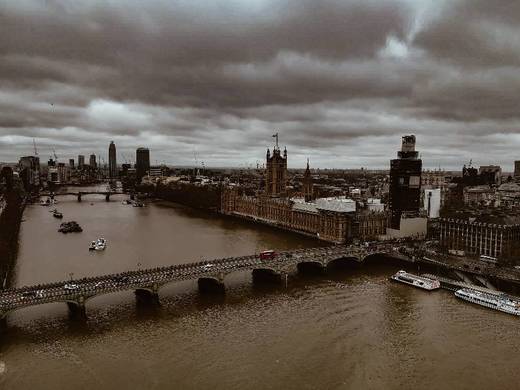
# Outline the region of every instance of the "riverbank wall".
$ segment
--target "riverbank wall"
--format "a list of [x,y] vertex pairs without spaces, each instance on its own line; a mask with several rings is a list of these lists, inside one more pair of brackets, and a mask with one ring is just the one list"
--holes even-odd
[[2,195],[0,203],[0,289],[9,287],[11,275],[15,265],[18,248],[18,239],[23,213],[26,203],[26,199],[21,191],[12,190]]

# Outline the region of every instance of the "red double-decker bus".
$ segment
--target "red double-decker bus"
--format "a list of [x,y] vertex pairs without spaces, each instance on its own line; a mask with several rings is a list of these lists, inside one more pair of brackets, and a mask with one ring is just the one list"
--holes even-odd
[[261,260],[274,259],[276,256],[276,252],[273,250],[268,250],[260,252],[259,256]]

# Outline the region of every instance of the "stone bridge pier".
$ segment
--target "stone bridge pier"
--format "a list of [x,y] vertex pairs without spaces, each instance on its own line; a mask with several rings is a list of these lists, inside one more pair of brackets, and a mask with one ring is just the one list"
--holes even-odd
[[86,320],[87,318],[86,310],[85,305],[86,300],[85,297],[81,296],[75,301],[67,301],[67,305],[69,310],[69,317],[74,320]]
[[82,193],[80,192],[78,192],[77,197],[77,201],[80,202],[82,201]]
[[106,193],[105,195],[105,199],[108,203],[110,200],[110,193]]
[[255,268],[252,272],[252,278],[253,284],[260,285],[264,284],[273,285],[278,285],[282,284],[287,287],[288,276],[288,272],[283,270],[279,270],[274,268]]
[[198,279],[198,288],[200,293],[205,294],[215,293],[220,294],[225,294],[225,287],[224,280],[225,274],[221,273],[215,276],[206,277],[202,277]]
[[160,301],[158,291],[161,286],[155,283],[148,288],[139,288],[134,291],[138,303],[143,303],[148,304],[159,305]]

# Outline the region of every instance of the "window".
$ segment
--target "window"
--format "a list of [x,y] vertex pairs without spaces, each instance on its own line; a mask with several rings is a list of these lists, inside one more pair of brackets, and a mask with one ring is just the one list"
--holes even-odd
[[409,184],[410,188],[419,188],[420,186],[420,176],[410,176],[409,180]]

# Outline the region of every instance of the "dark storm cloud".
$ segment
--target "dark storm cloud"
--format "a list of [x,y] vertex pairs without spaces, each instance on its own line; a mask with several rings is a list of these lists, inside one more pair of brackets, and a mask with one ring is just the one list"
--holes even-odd
[[310,155],[318,166],[387,166],[388,159],[394,156],[402,134],[415,132],[427,166],[436,166],[442,162],[457,166],[474,154],[482,156],[483,143],[509,165],[520,142],[515,133],[520,131],[520,107],[516,96],[520,86],[519,6],[517,2],[476,0],[435,2],[414,0],[334,0],[320,1],[308,0],[146,1],[41,2],[24,0],[0,4],[0,160],[12,160],[31,151],[33,137],[43,150],[60,149],[60,156],[106,152],[109,140],[115,140],[119,150],[129,155],[136,146],[147,145],[152,149],[154,160],[177,164],[191,164],[196,153],[213,165],[238,165],[262,160],[276,130],[290,150],[290,165],[299,166]]
[[500,0],[494,1],[480,0],[444,2],[444,7],[437,17],[427,23],[424,29],[417,34],[414,43],[440,59],[472,68],[477,67],[497,67],[520,66],[520,27],[519,23],[520,15],[520,2],[513,0]]

